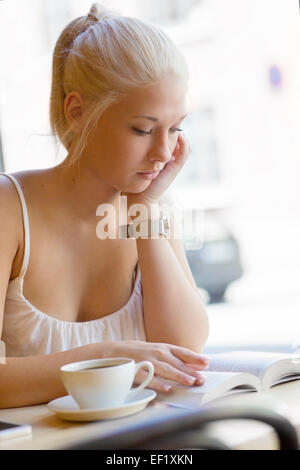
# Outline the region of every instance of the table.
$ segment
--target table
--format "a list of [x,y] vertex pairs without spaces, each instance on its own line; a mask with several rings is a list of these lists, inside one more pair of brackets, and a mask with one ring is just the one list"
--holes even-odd
[[[0,449],[15,450],[49,450],[62,449],[77,443],[84,439],[104,436],[117,429],[121,430],[130,425],[139,424],[150,420],[161,419],[162,413],[166,418],[177,413],[178,417],[184,411],[176,408],[169,408],[155,400],[141,412],[124,418],[88,423],[75,423],[61,420],[44,405],[40,405],[0,410],[0,420],[14,422],[20,424],[32,424],[32,435],[7,440],[0,442]],[[219,405],[255,405],[262,407],[272,405],[276,411],[287,417],[295,427],[300,440],[300,379],[278,385],[269,390],[261,392],[246,392],[217,399],[213,403]],[[208,433],[220,439],[232,448],[239,450],[253,449],[277,449],[277,441],[275,433],[270,427],[264,424],[248,420],[232,420],[209,424]]]

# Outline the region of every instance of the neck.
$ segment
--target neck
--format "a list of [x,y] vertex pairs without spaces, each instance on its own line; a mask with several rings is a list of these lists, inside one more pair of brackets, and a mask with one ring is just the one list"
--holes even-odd
[[70,164],[70,155],[63,162],[52,169],[56,181],[58,186],[58,194],[63,193],[63,197],[71,211],[75,211],[77,216],[84,221],[95,220],[97,207],[102,204],[110,204],[114,206],[117,212],[119,205],[119,199],[121,192],[110,186],[104,181],[90,168],[84,166],[81,161]]

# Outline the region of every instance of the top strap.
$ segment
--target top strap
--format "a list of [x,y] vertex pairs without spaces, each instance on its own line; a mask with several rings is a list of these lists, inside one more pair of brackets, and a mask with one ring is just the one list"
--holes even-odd
[[12,181],[16,188],[19,196],[22,208],[22,213],[24,228],[25,237],[24,240],[24,249],[23,260],[21,269],[20,273],[18,277],[23,278],[25,275],[28,265],[29,258],[30,252],[30,239],[29,218],[27,208],[23,192],[20,185],[14,176],[8,173],[0,172],[0,174],[8,177]]

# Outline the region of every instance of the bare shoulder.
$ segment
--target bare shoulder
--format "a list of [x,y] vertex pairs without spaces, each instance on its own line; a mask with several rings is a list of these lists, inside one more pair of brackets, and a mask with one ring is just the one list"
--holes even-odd
[[[6,236],[12,237],[12,240],[18,240],[18,246],[22,238],[22,230],[23,225],[21,203],[16,187],[9,177],[4,175],[0,175],[0,217],[3,236],[8,237]],[[23,190],[25,189],[30,192],[37,179],[44,174],[44,170],[29,170],[25,171],[21,171],[10,173],[17,181]]]
[[28,170],[24,170],[11,173],[11,175],[15,177],[22,188],[23,189],[24,188],[28,190],[35,185],[39,183],[42,183],[51,170],[51,169],[32,169]]
[[22,234],[22,213],[19,198],[16,190],[11,180],[6,175],[0,175],[0,218],[1,222],[0,239],[0,244],[2,248],[1,263],[2,267],[11,264],[17,252],[20,245]]
[[20,211],[19,200],[17,192],[12,181],[8,177],[4,175],[0,175],[0,214],[2,225],[3,227],[3,223],[7,223],[9,221],[13,222],[17,222],[18,216],[21,216]]

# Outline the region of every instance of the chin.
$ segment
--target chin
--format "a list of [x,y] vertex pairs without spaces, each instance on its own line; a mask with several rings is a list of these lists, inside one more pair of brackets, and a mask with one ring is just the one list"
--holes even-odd
[[132,183],[122,187],[121,192],[126,193],[140,194],[141,193],[147,189],[150,186],[151,182],[152,181],[140,181],[138,182]]

